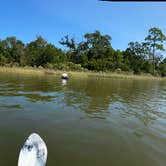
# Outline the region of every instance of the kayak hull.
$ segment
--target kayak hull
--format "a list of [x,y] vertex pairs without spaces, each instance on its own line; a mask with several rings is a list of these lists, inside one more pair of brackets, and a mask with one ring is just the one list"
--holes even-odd
[[20,152],[18,162],[18,166],[45,166],[47,158],[47,148],[45,143],[41,137],[38,134],[34,133],[32,134],[31,134],[25,142]]

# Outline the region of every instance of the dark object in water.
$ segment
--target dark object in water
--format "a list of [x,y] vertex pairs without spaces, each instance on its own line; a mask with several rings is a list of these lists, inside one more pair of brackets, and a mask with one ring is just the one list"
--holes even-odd
[[61,77],[61,79],[65,79],[65,80],[69,79],[68,75],[65,73],[63,73]]

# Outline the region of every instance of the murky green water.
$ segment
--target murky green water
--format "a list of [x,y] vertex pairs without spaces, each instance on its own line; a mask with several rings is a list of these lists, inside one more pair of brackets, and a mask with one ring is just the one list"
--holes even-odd
[[19,75],[7,75],[0,73],[0,166],[12,166],[17,165],[19,151],[28,135],[33,132],[37,132],[46,142],[48,149],[48,159],[47,166],[166,166],[166,82],[154,81],[142,81],[109,79],[87,78],[81,79],[71,78],[66,85],[62,85],[61,80],[55,76],[39,77],[34,77]]

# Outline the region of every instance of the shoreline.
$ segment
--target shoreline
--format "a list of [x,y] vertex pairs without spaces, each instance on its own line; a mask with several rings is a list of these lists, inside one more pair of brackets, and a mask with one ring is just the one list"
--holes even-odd
[[[69,77],[92,77],[105,78],[122,79],[128,79],[135,80],[133,79],[140,80],[165,80],[166,82],[166,77],[155,77],[151,75],[146,74],[144,75],[136,75],[129,73],[123,73],[107,72],[103,72],[85,71],[66,71],[68,73]],[[0,69],[0,73],[7,73],[24,74],[29,74],[33,76],[36,75],[40,76],[53,75],[61,75],[64,71],[60,70],[56,70],[43,68],[23,67],[5,67],[1,66]]]

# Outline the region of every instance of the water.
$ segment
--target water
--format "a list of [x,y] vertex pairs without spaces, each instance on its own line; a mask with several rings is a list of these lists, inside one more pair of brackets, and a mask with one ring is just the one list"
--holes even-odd
[[0,166],[6,166],[17,165],[19,151],[28,135],[33,132],[37,132],[46,142],[48,149],[48,159],[47,166],[139,166],[166,166],[166,82],[162,81],[144,81],[95,78],[71,78],[67,84],[62,83],[60,79],[52,75],[43,77],[18,75],[9,75],[0,73]]

